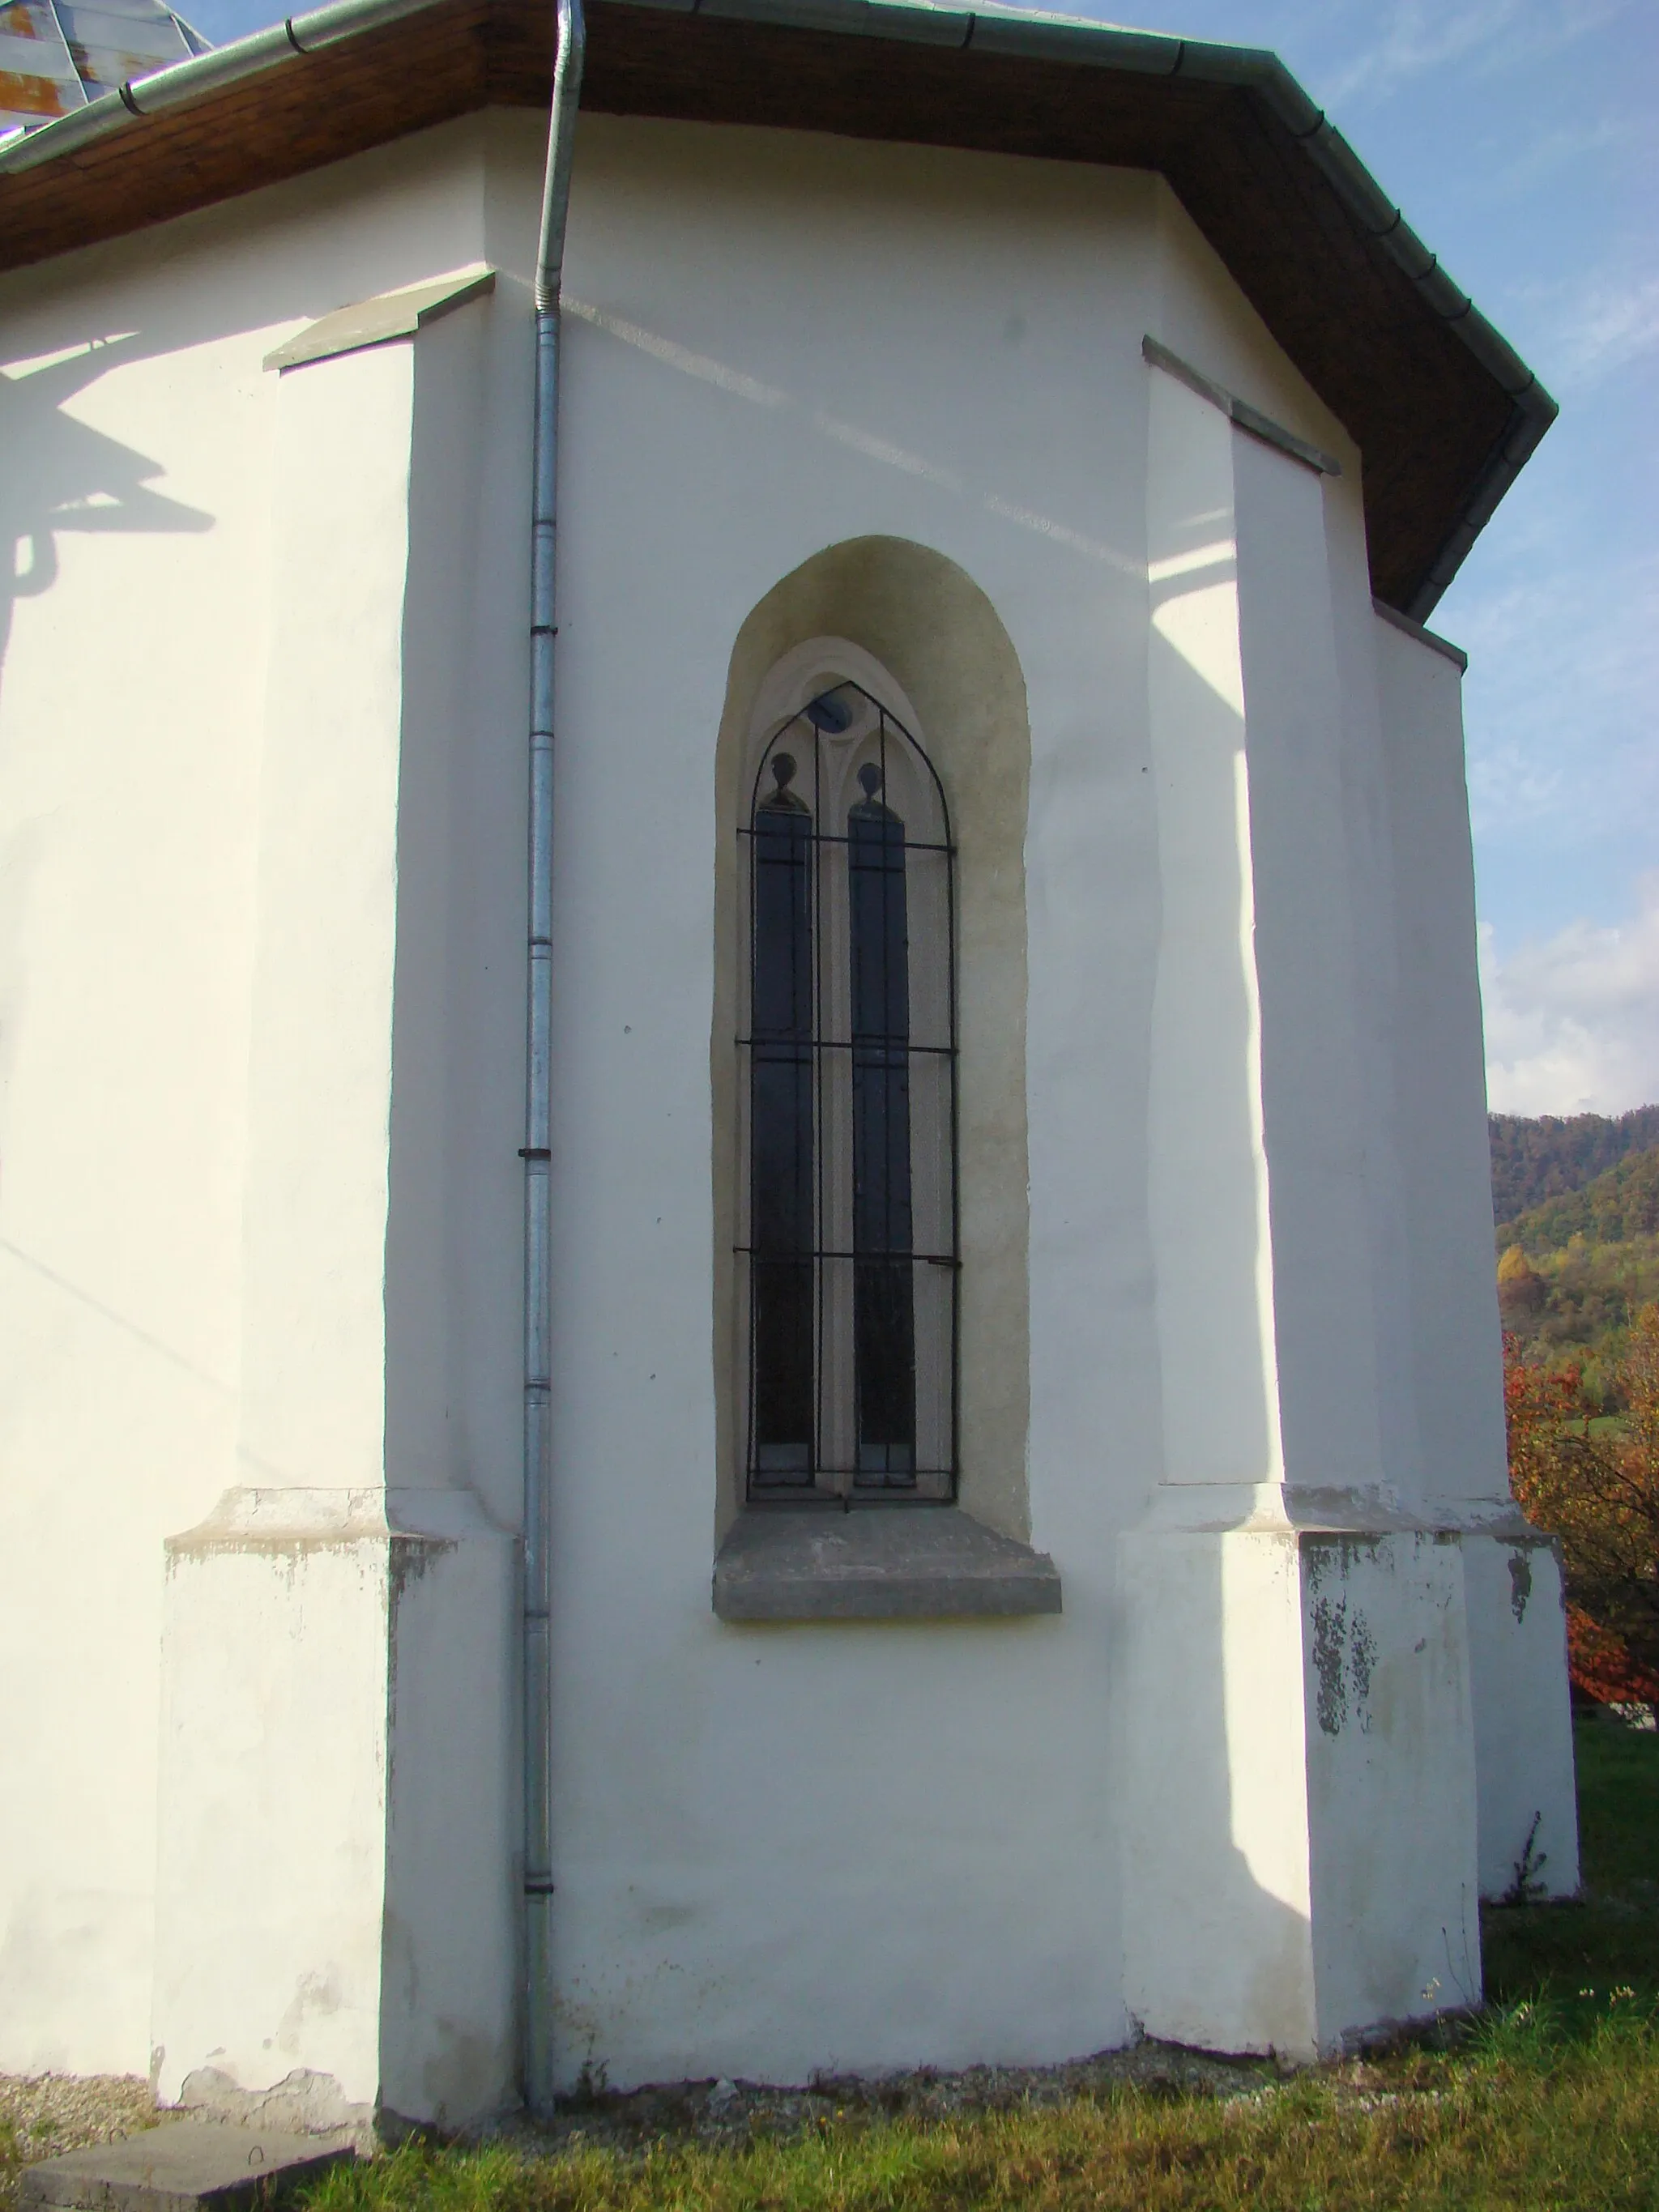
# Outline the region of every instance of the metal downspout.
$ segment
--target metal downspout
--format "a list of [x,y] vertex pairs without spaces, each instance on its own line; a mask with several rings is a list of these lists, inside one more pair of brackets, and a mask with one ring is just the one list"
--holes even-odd
[[532,2112],[550,2111],[555,2090],[551,2027],[550,1572],[550,1569],[551,1287],[550,1166],[551,972],[556,447],[560,298],[571,164],[585,51],[582,0],[556,0],[556,47],[542,216],[534,283],[535,343],[532,565],[527,1045],[525,1167],[524,1563],[523,1635],[525,1987],[523,1996],[523,2093]]

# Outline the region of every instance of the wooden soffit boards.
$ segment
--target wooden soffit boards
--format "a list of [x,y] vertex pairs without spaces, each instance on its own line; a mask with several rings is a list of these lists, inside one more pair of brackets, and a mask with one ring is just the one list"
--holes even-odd
[[[1516,435],[1517,410],[1504,387],[1348,208],[1281,117],[1250,85],[981,48],[592,0],[582,106],[594,112],[783,127],[1154,170],[1163,173],[1279,343],[1362,449],[1373,592],[1388,605],[1419,614],[1451,546],[1472,538],[1497,456]],[[545,107],[551,66],[552,9],[547,0],[440,0],[438,3],[155,114],[134,116],[111,135],[0,178],[0,270],[24,265],[282,180],[490,104]],[[938,18],[939,34],[968,18]]]

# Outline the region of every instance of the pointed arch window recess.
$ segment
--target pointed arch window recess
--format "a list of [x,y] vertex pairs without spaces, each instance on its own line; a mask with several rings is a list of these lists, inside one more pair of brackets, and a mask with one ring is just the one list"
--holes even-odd
[[749,1503],[897,1504],[950,1502],[957,1492],[959,1281],[954,852],[944,789],[920,742],[875,696],[849,679],[817,692],[764,745],[738,835],[746,859],[746,963],[738,1038],[742,1142],[739,1261],[744,1288],[745,1488]]

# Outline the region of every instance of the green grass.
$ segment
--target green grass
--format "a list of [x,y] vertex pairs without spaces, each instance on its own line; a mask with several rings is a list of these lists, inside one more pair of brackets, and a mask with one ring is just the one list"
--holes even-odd
[[1614,1990],[1627,1989],[1651,2011],[1659,2002],[1659,1735],[1593,1717],[1580,1720],[1576,1731],[1583,1896],[1574,1903],[1487,1911],[1484,1917],[1483,1952],[1488,2004],[1512,2005],[1529,1996],[1541,1998],[1566,2018],[1594,2018]]
[[1127,2092],[1100,2103],[968,2117],[948,2124],[831,2124],[817,2133],[725,2152],[693,2145],[661,2145],[636,2158],[593,2150],[532,2162],[498,2151],[469,2154],[408,2150],[327,2181],[311,2195],[315,2212],[954,2212],[955,2208],[1158,2212],[1171,2208],[1348,2212],[1372,2207],[1652,2208],[1659,2169],[1659,2057],[1653,2023],[1613,2011],[1590,2033],[1564,2039],[1541,2013],[1510,2019],[1489,2032],[1479,2050],[1455,2058],[1422,2056],[1388,2077],[1373,2069],[1364,2088],[1315,2074],[1247,2101],[1163,2101]]
[[1659,1734],[1611,1724],[1597,1717],[1581,1722],[1576,1733],[1584,1875],[1591,1889],[1624,1896],[1652,1910],[1659,1908]]
[[666,2139],[636,2153],[578,2147],[546,2158],[410,2146],[368,2165],[337,2171],[310,2191],[307,2212],[1327,2212],[1407,2207],[1457,2212],[1528,2207],[1600,2212],[1659,2207],[1659,1739],[1592,1719],[1578,1728],[1580,1796],[1587,1891],[1583,1903],[1493,1911],[1486,1920],[1488,2011],[1462,2034],[1405,2045],[1386,2057],[1323,2067],[1235,2099],[1124,2089],[1054,2107],[975,2112],[931,2124],[861,2112],[826,2118],[801,2134],[726,2148]]

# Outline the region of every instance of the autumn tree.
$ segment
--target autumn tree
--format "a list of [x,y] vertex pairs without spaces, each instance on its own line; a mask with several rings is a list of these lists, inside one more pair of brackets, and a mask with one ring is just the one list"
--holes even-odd
[[1500,1307],[1506,1318],[1521,1314],[1535,1314],[1544,1304],[1547,1289],[1542,1278],[1536,1273],[1522,1247],[1517,1243],[1508,1247],[1498,1261],[1497,1277]]
[[1659,1699],[1659,1306],[1647,1305],[1636,1316],[1618,1379],[1627,1416],[1617,1431],[1596,1435],[1577,1366],[1552,1370],[1522,1357],[1513,1337],[1505,1338],[1505,1399],[1512,1487],[1528,1519],[1560,1539],[1566,1578],[1575,1677],[1596,1695]]

